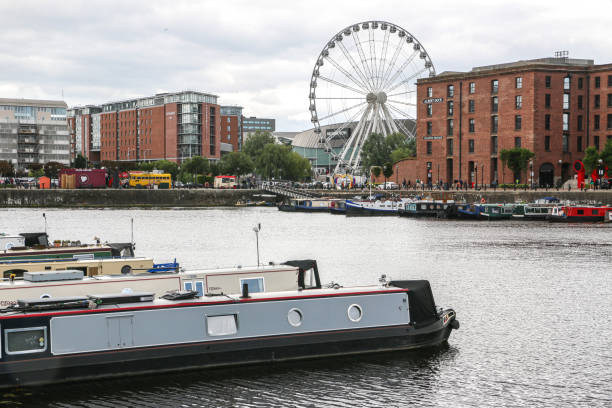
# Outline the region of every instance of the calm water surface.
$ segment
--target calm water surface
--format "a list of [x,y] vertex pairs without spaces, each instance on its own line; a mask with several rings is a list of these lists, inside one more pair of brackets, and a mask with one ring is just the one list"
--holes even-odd
[[374,218],[349,218],[327,214],[282,213],[273,208],[248,208],[244,209],[100,210],[62,210],[0,209],[0,230],[7,232],[28,232],[44,230],[42,212],[46,212],[50,239],[74,239],[92,243],[94,235],[109,241],[130,241],[130,219],[134,218],[134,234],[138,255],[154,257],[158,262],[177,258],[185,268],[248,265],[256,264],[255,225],[261,222],[260,244],[261,258],[267,262],[309,258],[317,259],[323,282],[336,281],[343,285],[374,284],[383,272],[394,279],[429,279],[438,305],[455,307],[462,327],[452,333],[448,346],[431,350],[224,370],[210,370],[38,388],[19,389],[3,393],[0,406],[98,407],[129,407],[288,406],[292,407],[487,406],[561,406],[612,407],[612,331],[610,321],[612,306],[612,226],[551,224],[544,222],[494,222],[423,220],[390,217]]

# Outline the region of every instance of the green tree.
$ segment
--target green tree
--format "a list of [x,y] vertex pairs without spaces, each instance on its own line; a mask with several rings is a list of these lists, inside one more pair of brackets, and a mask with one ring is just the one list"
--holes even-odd
[[283,170],[285,169],[288,158],[288,154],[291,150],[290,146],[273,144],[266,144],[257,159],[256,164],[257,172],[266,178],[284,178]]
[[585,149],[585,154],[582,160],[585,168],[585,174],[590,175],[594,169],[595,169],[599,166],[599,162],[600,156],[597,150],[594,146],[590,146]]
[[38,167],[40,168],[31,168],[28,173],[29,178],[30,177],[37,178],[44,176],[44,171],[42,167]]
[[62,164],[58,162],[50,161],[45,164],[43,168],[44,172],[44,175],[48,177],[53,179],[58,177],[59,170],[60,170],[66,167]]
[[296,152],[292,151],[289,151],[284,172],[285,178],[289,180],[296,181],[302,181],[306,179],[309,179],[312,173],[311,164],[309,160],[303,157]]
[[383,135],[376,133],[372,133],[363,144],[361,154],[362,168],[367,169],[373,166],[383,166],[389,159],[390,151]]
[[514,148],[512,149],[502,149],[500,152],[500,158],[503,164],[509,168],[513,173],[515,179],[520,179],[522,171],[526,170],[528,165],[529,160],[533,158],[535,154],[529,150],[524,148]]
[[606,166],[610,169],[612,169],[612,139],[609,139],[604,147],[600,153],[600,157],[602,160],[602,164]]
[[214,179],[214,177],[222,174],[223,172],[223,168],[219,161],[210,161],[209,164],[209,173]]
[[271,144],[275,144],[275,140],[273,136],[268,132],[263,132],[257,131],[252,135],[244,142],[243,148],[243,152],[247,154],[251,159],[255,163],[257,163],[259,157],[262,153],[265,146]]
[[87,168],[87,159],[83,156],[80,154],[78,154],[74,161],[74,168],[82,169]]
[[242,152],[233,152],[222,156],[221,160],[221,164],[224,173],[232,175],[239,176],[247,174],[253,172],[254,168],[254,164],[250,157],[246,153]]
[[178,164],[175,162],[167,160],[160,160],[155,162],[154,163],[154,169],[162,171],[163,173],[167,173],[171,175],[172,179],[176,179],[179,169]]
[[382,171],[385,178],[385,188],[388,177],[389,179],[393,174],[393,164],[390,162],[388,162],[384,164],[383,169]]
[[12,163],[8,161],[4,160],[0,160],[0,176],[4,176],[6,177],[10,176],[14,176],[15,172],[14,171],[14,167]]

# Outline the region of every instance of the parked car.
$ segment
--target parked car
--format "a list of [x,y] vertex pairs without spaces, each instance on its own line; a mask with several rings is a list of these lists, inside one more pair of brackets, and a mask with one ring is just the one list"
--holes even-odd
[[386,182],[379,185],[376,188],[380,190],[387,190],[398,189],[399,187],[400,186],[396,183],[391,181],[392,182]]

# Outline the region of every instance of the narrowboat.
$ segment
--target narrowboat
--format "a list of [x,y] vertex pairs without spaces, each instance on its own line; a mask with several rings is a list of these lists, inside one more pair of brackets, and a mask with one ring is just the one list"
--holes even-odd
[[[296,291],[251,293],[244,284],[242,294],[198,297],[197,292],[182,291],[165,294],[159,298],[153,293],[106,294],[53,299],[19,300],[17,304],[0,310],[0,387],[37,385],[112,377],[130,377],[141,374],[158,374],[172,371],[266,363],[413,349],[440,345],[447,341],[453,329],[459,328],[455,310],[437,308],[428,281],[387,281],[383,276],[377,286],[354,287],[322,286],[317,274],[311,286],[304,280]],[[299,269],[311,267],[313,261],[298,261]]]
[[330,200],[329,210],[331,214],[342,215],[346,215],[346,204],[345,200]]
[[479,218],[489,220],[506,220],[512,218],[515,206],[511,204],[481,204],[480,207],[481,209],[478,215]]
[[404,207],[400,208],[398,212],[400,216],[411,217],[425,217],[448,218],[453,218],[455,211],[455,205],[453,201],[427,200],[425,201],[407,202]]
[[408,200],[402,199],[389,199],[385,200],[364,200],[362,201],[346,200],[346,216],[378,216],[399,215],[399,208],[403,208]]
[[572,206],[569,205],[565,206],[555,206],[547,219],[553,222],[599,222],[604,221],[610,212],[612,212],[612,206]]
[[278,207],[279,211],[294,212],[329,212],[330,199],[315,199],[309,198],[307,199],[292,199],[287,202],[281,203]]
[[462,219],[479,219],[479,216],[483,209],[482,205],[476,204],[457,204],[455,207],[455,213],[457,218]]
[[51,299],[69,296],[84,296],[90,293],[133,292],[149,292],[162,293],[173,290],[195,291],[201,296],[212,296],[227,293],[239,293],[243,284],[247,284],[250,292],[275,292],[291,290],[297,290],[300,277],[297,266],[285,265],[263,265],[255,267],[243,267],[208,269],[173,272],[151,273],[147,272],[124,275],[100,275],[92,277],[87,276],[80,270],[65,270],[34,272],[25,272],[22,278],[3,279],[0,283],[0,306],[7,306],[16,303],[18,299]]

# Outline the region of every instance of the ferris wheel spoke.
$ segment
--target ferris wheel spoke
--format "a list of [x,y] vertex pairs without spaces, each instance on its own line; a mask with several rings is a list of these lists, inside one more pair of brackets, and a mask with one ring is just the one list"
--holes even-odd
[[387,95],[387,98],[394,97],[394,96],[398,96],[406,94],[415,93],[416,91],[416,89],[411,89],[413,90],[409,90],[402,92],[389,95]]
[[378,89],[382,84],[382,80],[381,76],[383,75],[384,71],[386,58],[388,47],[390,33],[390,29],[387,29],[384,36],[380,62],[379,67],[377,74],[378,79],[376,85]]
[[387,99],[387,102],[395,103],[400,104],[416,107],[418,105],[414,103],[412,103],[399,101]]
[[315,97],[316,100],[363,100],[363,97]]
[[375,40],[374,35],[375,31],[376,30],[372,29],[368,31],[369,40],[370,56],[370,60],[372,76],[372,82],[376,90],[376,82],[377,80],[376,75],[377,71],[376,64],[376,53]]
[[398,108],[390,104],[387,104],[387,107],[403,117],[408,119],[415,120],[415,118],[410,114],[406,112],[405,112]]
[[352,36],[355,44],[363,66],[367,76],[368,82],[372,90],[373,88],[374,90],[374,85],[372,81],[372,73],[371,73],[365,57],[365,54],[361,45],[361,43],[359,37],[358,32],[354,32]]
[[383,74],[382,81],[381,81],[383,85],[386,80],[386,79],[390,74],[395,66],[398,57],[404,45],[404,41],[400,37],[399,39],[399,44],[396,48],[393,56],[388,66]]
[[336,135],[343,130],[351,125],[356,119],[360,115],[362,115],[360,120],[355,130],[351,135],[343,147],[339,155],[338,154],[339,159],[336,167],[336,171],[339,168],[340,162],[347,163],[345,158],[351,146],[353,146],[356,135],[358,135],[358,130],[363,121],[367,116],[371,107],[370,103],[367,106],[361,109],[339,128],[335,130]]
[[416,51],[411,54],[409,58],[404,61],[401,66],[400,66],[392,77],[384,82],[383,87],[384,88],[393,84],[398,77],[406,68],[419,53],[419,51]]
[[365,92],[361,90],[356,89],[348,85],[339,82],[329,78],[319,75],[318,78],[330,83],[331,83],[344,88],[363,95],[367,95],[367,92]]
[[387,106],[384,104],[381,106],[385,119],[384,123],[388,126],[389,130],[390,133],[394,133],[398,132],[398,130],[392,116],[388,110]]
[[330,118],[337,115],[351,110],[367,103],[368,102],[364,101],[360,103],[352,106],[330,114],[326,116],[319,119],[319,121],[322,121]]
[[338,42],[338,46],[341,50],[353,68],[354,70],[360,78],[363,83],[367,85],[366,87],[370,92],[372,88],[369,88],[369,83],[368,83],[366,74],[362,71],[358,64],[350,54],[346,48],[342,43],[343,42]]
[[328,56],[327,58],[332,64],[335,67],[347,77],[357,86],[363,89],[367,90],[368,88],[361,82],[356,79],[345,69],[335,61],[335,60]]
[[[409,77],[399,82],[387,91],[391,92],[396,89],[403,84],[409,82],[417,77],[428,69],[429,68],[425,67],[413,74]],[[388,85],[391,86],[391,85],[392,84]]]

